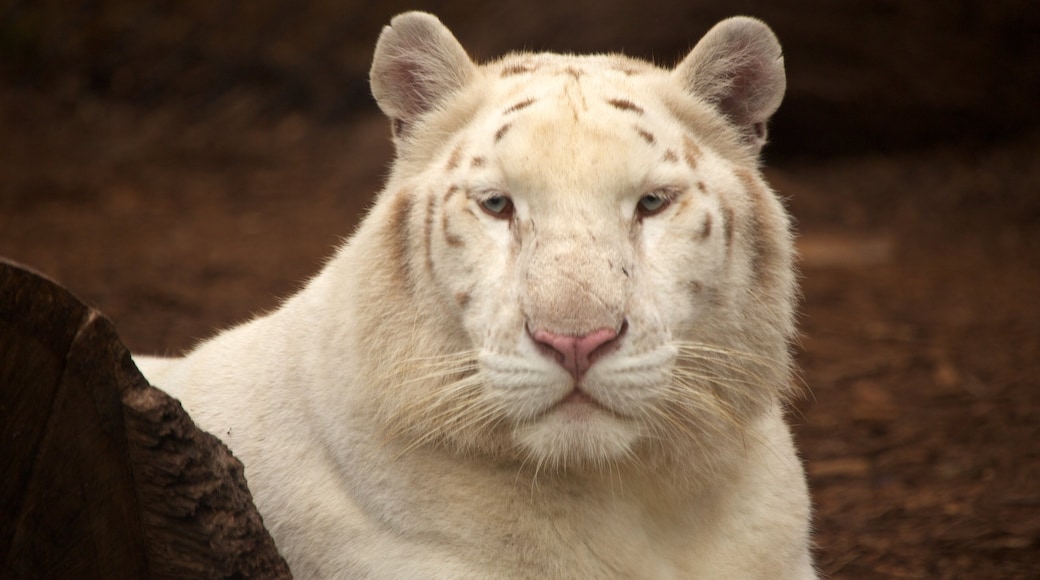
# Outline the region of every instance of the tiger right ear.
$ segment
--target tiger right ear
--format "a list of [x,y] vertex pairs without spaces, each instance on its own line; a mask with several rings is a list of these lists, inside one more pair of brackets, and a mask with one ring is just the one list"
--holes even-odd
[[673,72],[685,90],[711,104],[739,129],[746,142],[758,151],[765,142],[767,120],[777,111],[787,86],[781,47],[776,37],[767,25],[756,19],[748,17],[733,17],[720,22],[707,33]]
[[390,24],[384,28],[377,42],[370,74],[371,91],[381,109],[391,120],[396,138],[405,137],[417,118],[439,106],[445,99],[468,84],[476,74],[477,68],[461,45],[444,25],[435,16],[422,12],[407,12],[393,18]]

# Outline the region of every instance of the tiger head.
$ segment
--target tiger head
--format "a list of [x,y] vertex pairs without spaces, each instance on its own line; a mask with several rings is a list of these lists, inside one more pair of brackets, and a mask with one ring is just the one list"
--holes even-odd
[[371,302],[385,305],[367,310],[360,327],[383,373],[376,382],[386,430],[415,446],[434,444],[562,469],[702,451],[739,440],[747,426],[788,392],[795,288],[789,218],[757,166],[767,122],[783,98],[785,79],[780,46],[771,31],[758,20],[738,16],[720,23],[671,71],[619,55],[514,54],[485,65],[476,65],[437,18],[418,12],[395,17],[380,35],[371,72],[372,93],[392,124],[397,157],[387,186],[363,227],[379,231],[380,246],[374,258],[378,281],[368,283]]

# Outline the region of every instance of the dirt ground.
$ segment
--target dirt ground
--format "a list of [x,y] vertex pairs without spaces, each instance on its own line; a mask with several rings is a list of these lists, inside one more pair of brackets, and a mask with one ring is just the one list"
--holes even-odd
[[[893,152],[769,162],[767,174],[799,221],[804,297],[798,356],[807,393],[790,413],[813,487],[820,570],[830,578],[1037,578],[1040,569],[1040,133],[980,144],[934,145]],[[158,107],[78,94],[75,99],[17,84],[0,85],[0,254],[46,273],[115,320],[127,345],[136,352],[177,354],[218,329],[274,307],[318,269],[378,190],[391,155],[385,122],[370,113],[328,124],[303,114],[259,115],[250,94],[228,94],[201,111],[171,102]]]

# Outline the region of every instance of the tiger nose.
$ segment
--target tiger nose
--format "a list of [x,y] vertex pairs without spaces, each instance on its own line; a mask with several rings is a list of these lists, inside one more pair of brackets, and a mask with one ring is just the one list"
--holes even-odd
[[608,328],[602,328],[581,336],[560,335],[546,330],[537,330],[531,335],[534,340],[548,348],[559,363],[579,381],[598,356],[603,353],[606,348],[618,338],[618,332]]

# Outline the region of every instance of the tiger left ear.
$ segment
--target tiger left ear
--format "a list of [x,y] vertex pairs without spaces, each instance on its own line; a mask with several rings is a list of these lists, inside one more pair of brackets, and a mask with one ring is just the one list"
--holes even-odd
[[407,12],[393,18],[388,26],[384,27],[376,46],[370,73],[371,91],[382,111],[391,119],[395,138],[405,138],[416,120],[422,115],[436,108],[447,98],[468,84],[476,74],[477,68],[461,45],[446,27],[435,16],[421,12]]
[[715,106],[725,117],[739,129],[746,142],[758,152],[766,141],[766,123],[779,107],[786,88],[786,80],[781,46],[771,29],[761,21],[750,17],[734,17],[722,21],[713,27],[674,70],[673,74],[685,90]]

